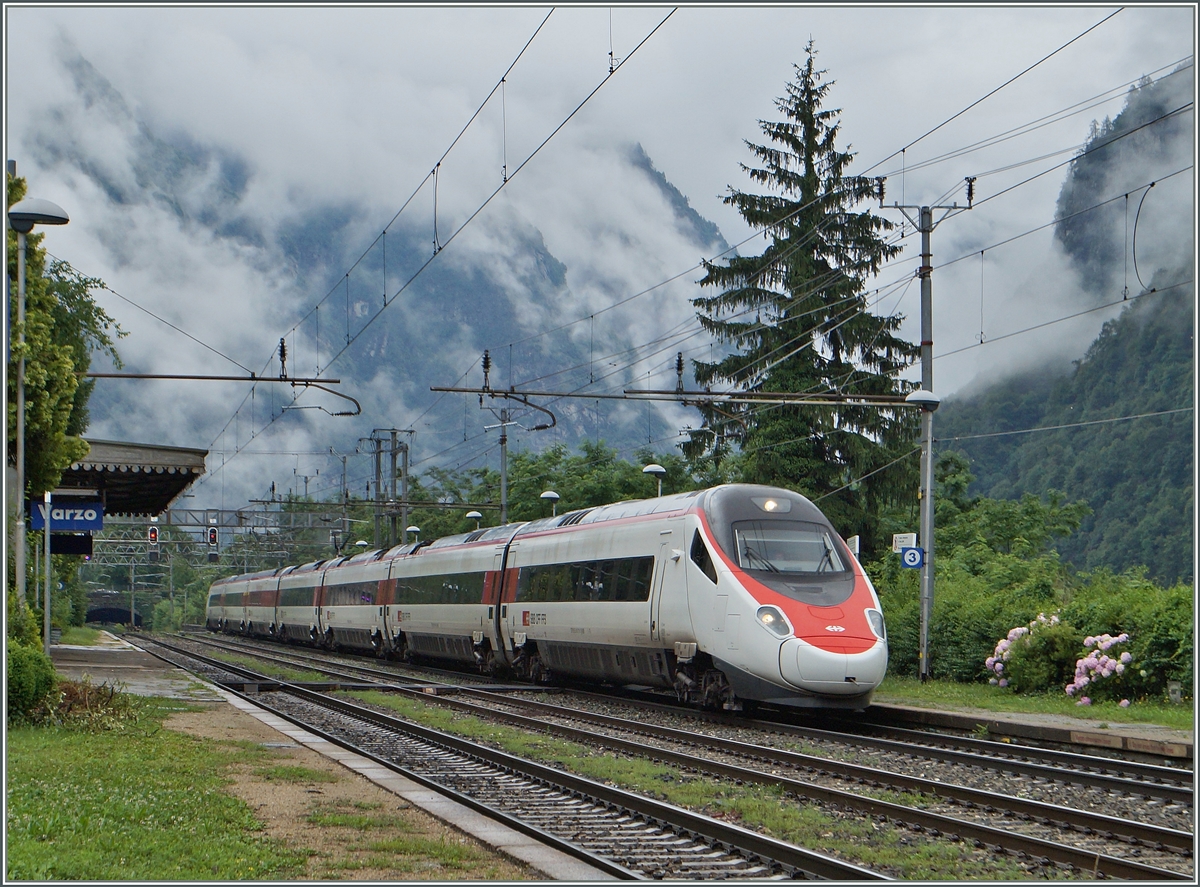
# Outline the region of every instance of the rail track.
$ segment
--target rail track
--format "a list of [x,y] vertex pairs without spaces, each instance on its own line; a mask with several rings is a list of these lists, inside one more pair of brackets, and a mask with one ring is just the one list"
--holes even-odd
[[[779,879],[887,880],[884,874],[765,836],[747,829],[530,761],[303,687],[284,684],[254,695],[253,702],[300,726],[439,791],[624,879],[752,880]],[[154,640],[146,645],[157,655],[225,684],[257,680],[264,687],[272,685],[268,676]]]
[[[694,721],[682,727],[646,723],[640,708],[638,721],[501,694],[476,687],[443,685],[438,691],[438,702],[485,718],[504,720],[527,730],[552,731],[580,742],[603,745],[720,779],[781,786],[792,796],[838,810],[851,811],[934,838],[946,837],[1040,865],[1117,878],[1188,879],[1191,875],[1192,834],[1186,831],[999,792],[956,784],[941,777],[914,776],[763,744],[767,733],[811,740],[861,743],[862,737],[785,725],[737,721],[734,730],[758,734],[758,743],[696,731]],[[1153,781],[1133,781],[1121,775],[1091,773],[1083,767],[1046,773],[1047,765],[1021,761],[1018,774],[1012,761],[997,762],[983,755],[927,746],[915,750],[896,740],[872,740],[866,744],[887,749],[887,754],[945,755],[939,766],[956,770],[1003,770],[1006,782],[1028,783],[1098,793],[1160,792],[1164,787]],[[260,656],[267,661],[325,671],[339,681],[383,683],[396,692],[429,699],[430,686],[404,688],[396,670],[330,660],[325,654],[264,652],[246,644],[206,638],[208,644]],[[907,804],[869,796],[882,792],[899,795]],[[1142,775],[1158,780],[1164,775],[1153,769]],[[1181,783],[1183,771],[1175,770],[1172,778]]]

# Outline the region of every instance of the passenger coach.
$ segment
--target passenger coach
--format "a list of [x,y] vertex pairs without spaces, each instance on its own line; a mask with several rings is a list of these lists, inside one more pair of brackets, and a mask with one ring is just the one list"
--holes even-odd
[[885,622],[874,590],[858,562],[818,508],[796,492],[755,485],[727,485],[706,490],[575,511],[564,515],[221,581],[213,585],[206,622],[211,630],[270,636],[403,658],[472,663],[488,673],[507,672],[532,681],[575,680],[672,688],[683,700],[734,710],[745,701],[864,709],[887,669]]

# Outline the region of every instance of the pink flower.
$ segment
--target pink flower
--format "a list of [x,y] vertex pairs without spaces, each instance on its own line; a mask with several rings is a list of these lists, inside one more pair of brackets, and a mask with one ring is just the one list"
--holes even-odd
[[990,670],[996,661],[995,657],[988,657],[985,661],[985,666]]
[[1122,699],[1119,703],[1119,707],[1126,708],[1130,706],[1130,699]]
[[1009,683],[1007,679],[1000,679],[998,682],[998,686],[1002,688],[1007,687]]
[[[995,665],[995,670],[997,674],[1003,673],[1004,668],[1004,664],[1001,662],[997,662]],[[53,536],[53,533],[50,534]]]
[[1117,663],[1115,667],[1115,672],[1118,674],[1123,674],[1125,670],[1125,665],[1122,663]]
[[988,681],[990,685],[994,686],[998,685],[998,679],[994,678],[992,678]]
[[1120,657],[1120,662],[1127,664],[1132,661],[1132,655],[1128,652],[1123,652]]
[[1089,636],[1084,639],[1084,647],[1090,647],[1096,642],[1096,638]]
[[1091,701],[1089,697],[1083,696],[1077,703],[1077,705],[1090,705]]

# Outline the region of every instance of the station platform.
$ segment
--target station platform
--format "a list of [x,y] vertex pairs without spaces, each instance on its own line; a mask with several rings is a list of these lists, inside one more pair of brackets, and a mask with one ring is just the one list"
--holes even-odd
[[1023,741],[1063,743],[1144,754],[1189,761],[1193,760],[1194,731],[1183,731],[1160,725],[1140,723],[1119,723],[1051,714],[998,712],[978,710],[947,711],[877,703],[871,705],[863,715],[864,721],[871,722],[873,712],[889,724],[901,719],[913,727],[939,728],[985,734],[988,738],[1019,743]]
[[95,646],[52,644],[50,650],[55,669],[61,676],[74,680],[88,676],[93,684],[123,685],[119,688],[132,695],[162,697],[203,702],[223,702],[224,698],[215,687],[200,681],[185,671],[168,663],[109,632],[101,632]]

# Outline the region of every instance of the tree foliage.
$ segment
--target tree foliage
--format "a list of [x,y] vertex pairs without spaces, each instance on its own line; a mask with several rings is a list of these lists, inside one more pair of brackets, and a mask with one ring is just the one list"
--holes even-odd
[[[879,317],[868,311],[867,280],[900,249],[885,238],[893,224],[855,206],[874,193],[871,180],[844,175],[854,154],[838,150],[839,111],[822,108],[833,81],[825,82],[810,40],[805,61],[776,103],[785,120],[759,122],[767,144],[746,143],[760,166],[741,168],[768,193],[752,193],[731,188],[724,200],[768,241],[762,254],[706,263],[702,285],[717,292],[694,300],[702,327],[731,351],[719,360],[693,362],[698,383],[754,391],[817,395],[892,395],[909,389],[896,375],[913,362],[920,350],[896,336],[902,317]],[[683,449],[698,472],[714,472],[735,446],[743,452],[742,477],[748,481],[785,486],[817,499],[843,535],[863,534],[867,552],[879,543],[881,511],[909,500],[916,493],[916,460],[897,459],[913,447],[917,431],[916,416],[904,411],[861,406],[748,406],[731,402],[702,406],[703,423]]]
[[[23,346],[18,340],[18,259],[16,231],[8,230],[8,271],[10,286],[12,337],[8,372],[7,415],[10,458],[15,452],[17,362],[25,357],[25,495],[35,497],[57,485],[63,470],[88,451],[80,436],[87,426],[87,401],[94,383],[79,376],[88,369],[93,352],[101,351],[119,363],[113,340],[124,335],[114,320],[93,300],[92,291],[104,286],[102,281],[79,274],[67,262],[47,257],[42,233],[32,232],[26,236],[26,301]],[[8,207],[25,197],[26,180],[10,176],[7,181]]]
[[[937,505],[934,609],[930,632],[930,664],[932,676],[962,681],[987,680],[986,659],[1013,628],[1031,623],[1040,614],[1058,614],[1063,627],[1045,636],[1056,645],[1041,656],[1042,677],[1025,674],[1026,685],[1057,681],[1070,654],[1062,652],[1087,635],[1128,633],[1138,670],[1130,678],[1130,692],[1142,696],[1163,696],[1168,680],[1189,680],[1194,659],[1191,589],[1186,586],[1160,587],[1135,570],[1120,574],[1103,569],[1078,574],[1062,561],[1054,548],[1076,533],[1091,511],[1084,502],[1065,502],[1061,493],[1049,492],[1042,500],[1027,494],[1019,500],[998,500],[968,495],[972,478],[964,456],[945,452],[935,466]],[[866,566],[879,592],[887,621],[891,672],[916,674],[920,615],[918,571],[901,568],[897,555],[888,553]],[[1061,693],[1061,685],[1034,687]]]

